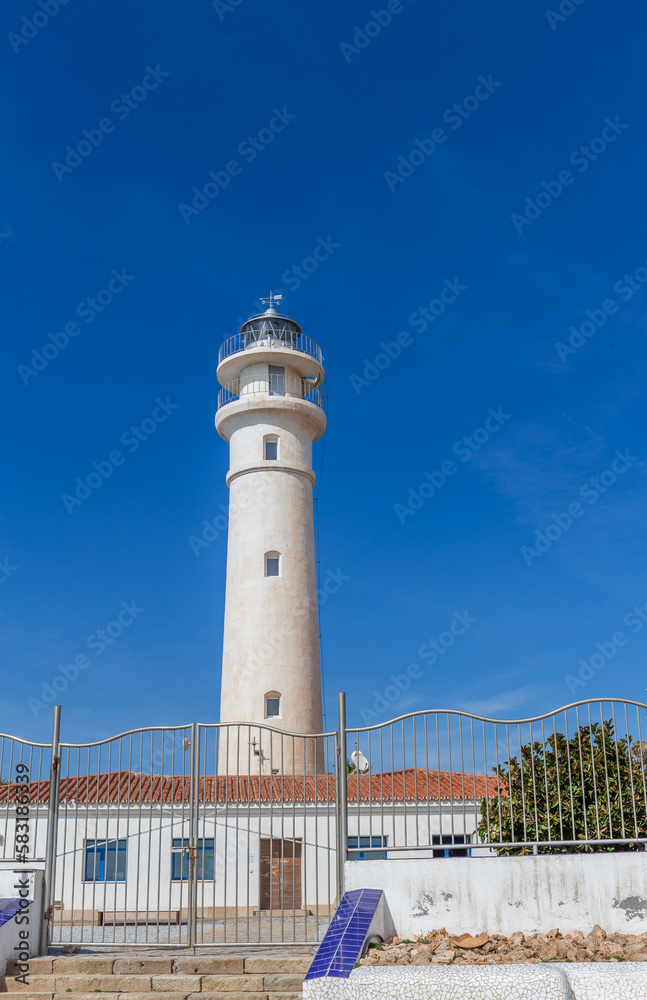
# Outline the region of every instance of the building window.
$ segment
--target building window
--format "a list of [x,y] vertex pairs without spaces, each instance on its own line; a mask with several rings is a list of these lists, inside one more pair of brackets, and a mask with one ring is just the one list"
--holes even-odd
[[85,843],[85,867],[84,880],[90,882],[111,882],[125,881],[126,873],[126,839],[114,840],[93,840],[88,839]]
[[[172,880],[183,881],[188,880],[189,874],[189,854],[187,849],[190,842],[189,838],[172,838]],[[205,838],[197,841],[197,880],[214,880],[214,838]]]
[[283,366],[269,365],[269,391],[271,395],[285,395],[285,367]]
[[387,859],[387,854],[386,850],[379,850],[379,848],[386,848],[388,839],[384,836],[366,836],[354,837],[348,836],[348,856],[349,860],[368,860]]
[[281,714],[281,695],[276,692],[270,692],[265,697],[265,718],[279,718]]
[[270,552],[265,554],[265,573],[266,577],[276,577],[280,576],[280,554],[276,552]]
[[435,835],[431,837],[433,846],[438,845],[438,849],[433,851],[433,858],[454,857],[470,857],[470,851],[465,847],[455,847],[452,845],[467,845],[471,843],[471,835],[451,835],[445,836]]
[[278,437],[268,437],[270,436],[264,438],[264,456],[265,460],[278,460]]

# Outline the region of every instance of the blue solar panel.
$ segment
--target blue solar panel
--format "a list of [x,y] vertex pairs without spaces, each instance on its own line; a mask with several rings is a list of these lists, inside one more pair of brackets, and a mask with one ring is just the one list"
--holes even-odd
[[347,978],[358,960],[364,945],[368,931],[383,894],[382,890],[368,889],[356,889],[345,893],[337,909],[305,979],[311,979],[326,976]]

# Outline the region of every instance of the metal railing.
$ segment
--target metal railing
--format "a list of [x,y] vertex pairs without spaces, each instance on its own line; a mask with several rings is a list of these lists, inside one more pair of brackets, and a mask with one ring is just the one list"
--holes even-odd
[[234,354],[244,351],[252,351],[260,348],[265,349],[269,348],[288,349],[310,356],[323,366],[323,353],[318,343],[306,335],[287,332],[283,334],[279,333],[265,334],[257,338],[249,333],[243,334],[239,333],[227,339],[220,347],[218,359],[219,363]]
[[[56,784],[57,762],[57,727],[61,709],[56,707],[54,714],[54,728],[52,744],[30,742],[8,735],[0,734],[0,859],[14,861],[16,869],[24,866],[26,870],[33,868],[45,871],[51,876],[53,855],[55,848],[53,836],[55,825],[50,799],[50,788]],[[48,927],[44,924],[33,931],[39,937],[39,953],[45,953]]]
[[[31,745],[4,736],[0,740],[7,785],[0,785],[0,813],[5,829],[0,851],[5,859],[19,860],[21,844],[12,834],[23,819],[21,800],[28,788],[32,850],[28,859],[47,866],[46,898],[51,902],[48,942],[57,946],[75,943],[97,947],[201,946],[318,943],[331,920],[340,892],[337,810],[337,734],[297,735],[259,724],[196,724],[131,730],[106,740],[83,744],[59,743],[58,765],[50,770],[47,745]],[[34,780],[9,779],[23,761]]]
[[579,702],[531,719],[501,721],[455,710],[416,712],[373,726],[346,728],[344,696],[340,696],[339,732],[298,735],[255,723],[199,724],[134,729],[102,741],[79,744],[59,742],[60,711],[56,709],[51,746],[0,735],[0,858],[12,865],[25,859],[44,871],[50,943],[99,946],[203,946],[314,943],[321,940],[343,888],[344,863],[348,858],[465,856],[641,850],[647,847],[647,743],[643,739],[646,704],[610,699]]
[[416,712],[381,724],[349,730],[344,735],[349,751],[357,750],[369,761],[367,774],[348,774],[348,820],[362,836],[382,839],[367,846],[376,851],[425,853],[429,856],[476,856],[612,850],[643,850],[647,848],[647,743],[643,741],[647,704],[609,699],[573,703],[551,713],[522,720],[501,721],[459,711]]
[[294,376],[267,373],[267,374],[244,375],[228,383],[219,390],[217,409],[235,400],[261,396],[278,396],[298,398],[311,403],[321,408],[323,404],[323,398],[320,389],[313,386],[309,380]]

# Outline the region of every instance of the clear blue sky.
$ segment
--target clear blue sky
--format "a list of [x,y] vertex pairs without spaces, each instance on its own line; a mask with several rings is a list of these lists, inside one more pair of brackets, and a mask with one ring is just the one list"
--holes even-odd
[[[64,666],[85,654],[79,674],[60,695],[66,739],[97,739],[132,726],[218,720],[226,541],[223,531],[197,556],[188,541],[226,506],[227,447],[213,429],[218,345],[271,289],[285,292],[284,308],[324,348],[330,417],[319,502],[321,571],[342,583],[321,607],[328,724],[334,726],[337,690],[347,690],[351,723],[391,698],[380,719],[418,708],[469,707],[501,718],[531,715],[581,697],[644,697],[647,630],[631,610],[647,601],[645,521],[645,169],[644,6],[585,1],[557,20],[542,2],[431,4],[416,0],[373,6],[353,0],[323,4],[146,0],[97,5],[42,3],[8,0],[3,7],[5,130],[0,228],[4,330],[2,345],[3,468],[0,531],[0,646],[2,661],[1,731],[47,738],[52,708],[35,706]],[[100,483],[80,505],[62,499],[93,472]],[[123,631],[109,646],[91,639],[122,613]],[[122,458],[105,481],[100,470],[116,450]],[[402,695],[385,690],[411,667]],[[300,264],[321,246],[317,270]],[[429,642],[443,634],[448,648],[436,654]]]

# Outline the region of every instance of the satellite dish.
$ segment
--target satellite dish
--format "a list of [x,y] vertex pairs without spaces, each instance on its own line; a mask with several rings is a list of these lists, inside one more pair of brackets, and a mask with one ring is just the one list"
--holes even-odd
[[352,751],[350,758],[358,773],[362,774],[367,772],[369,768],[369,762],[360,751]]

